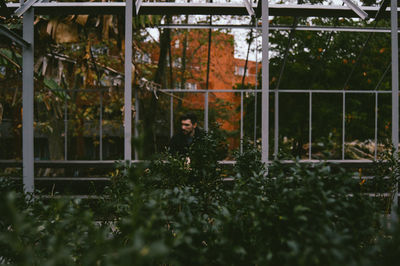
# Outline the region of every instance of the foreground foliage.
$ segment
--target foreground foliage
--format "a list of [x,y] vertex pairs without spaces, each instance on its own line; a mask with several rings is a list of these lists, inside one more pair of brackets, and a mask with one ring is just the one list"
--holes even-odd
[[[82,200],[53,199],[46,202],[42,200],[29,201],[21,194],[10,190],[10,184],[2,183],[0,205],[0,262],[21,265],[133,265],[232,265],[251,264],[262,265],[390,265],[399,255],[400,228],[396,221],[387,229],[377,204],[370,198],[361,193],[359,181],[354,179],[344,171],[325,164],[309,165],[291,165],[273,164],[266,171],[257,151],[248,146],[243,154],[237,157],[237,163],[232,172],[222,169],[217,162],[218,156],[214,153],[204,153],[205,147],[216,147],[215,139],[210,137],[190,151],[191,163],[187,163],[186,158],[176,158],[166,153],[148,165],[127,167],[123,164],[117,167],[107,192],[96,209],[90,208]],[[228,174],[234,177],[232,182],[223,182],[222,177]]]

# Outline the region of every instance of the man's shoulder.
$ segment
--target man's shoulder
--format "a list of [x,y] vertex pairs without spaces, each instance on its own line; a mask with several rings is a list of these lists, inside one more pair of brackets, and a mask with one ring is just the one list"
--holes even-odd
[[181,132],[177,132],[179,133],[174,134],[171,139],[179,139],[183,137],[185,135]]
[[203,129],[198,127],[195,129],[195,134],[200,134],[205,135],[206,133],[207,132]]
[[185,135],[181,132],[177,132],[179,133],[174,134],[171,139],[170,142],[173,143],[179,143],[183,141],[184,138],[185,140]]
[[198,139],[199,138],[204,138],[206,135],[206,131],[200,128],[196,128],[195,131],[194,138]]
[[195,136],[204,136],[206,133],[203,129],[199,128],[196,128],[195,131]]

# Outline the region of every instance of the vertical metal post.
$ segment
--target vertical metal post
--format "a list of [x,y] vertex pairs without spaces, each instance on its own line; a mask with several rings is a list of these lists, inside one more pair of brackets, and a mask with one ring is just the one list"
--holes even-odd
[[343,90],[343,94],[342,109],[342,160],[344,160],[345,156],[345,111],[346,111],[345,107],[346,99],[346,95],[345,90]]
[[262,162],[267,163],[268,161],[269,139],[269,15],[268,0],[262,0],[262,97],[261,101],[262,105]]
[[170,137],[172,138],[174,131],[174,115],[173,108],[174,110],[173,101],[173,93],[171,93],[170,100]]
[[[399,141],[399,78],[398,76],[399,72],[398,63],[399,65],[398,50],[398,18],[397,14],[398,0],[391,0],[391,29],[392,63],[392,143],[395,149],[395,156],[397,157]],[[392,210],[391,215],[393,220],[397,221],[398,196],[398,184],[397,182],[395,192],[395,196],[392,205]]]
[[[22,78],[23,83],[22,88],[22,109],[23,111],[22,118],[23,152],[22,150],[23,164],[23,187],[25,193],[34,193],[34,126],[33,128],[34,120],[34,9],[31,8],[26,11],[23,17],[23,39],[32,45],[28,47],[23,47],[23,55]],[[23,4],[25,0],[21,0],[20,3]]]
[[132,25],[133,5],[132,0],[127,0],[125,10],[125,62],[124,69],[125,67],[124,92],[124,160],[131,162],[132,157],[131,150],[131,142],[132,134],[131,130],[132,124],[131,125],[132,113],[131,111],[132,107]]
[[254,134],[253,132],[254,140],[254,146],[256,146],[257,138],[257,106],[258,108],[257,100],[258,102],[257,95],[257,89],[254,93]]
[[378,93],[376,90],[375,95],[375,125],[374,140],[375,144],[374,151],[374,158],[376,161],[377,157],[378,139],[378,106]]
[[[140,104],[138,96],[138,89],[136,85],[134,90],[135,96],[135,110],[134,129],[134,136],[137,141],[139,137],[139,128],[140,110]],[[139,155],[138,150],[135,146],[134,154],[135,152],[135,160],[139,160]]]
[[241,95],[240,116],[240,154],[244,153],[243,152],[243,137],[244,139],[243,132],[243,128],[244,124],[243,117],[243,91],[241,91]]
[[391,0],[391,35],[392,57],[392,142],[394,146],[397,154],[398,149],[399,139],[399,112],[398,114],[399,108],[399,79],[398,75],[399,71],[398,66],[399,62],[398,55],[398,28],[397,5],[398,0]]
[[65,92],[65,96],[64,111],[64,160],[67,160],[68,156],[68,113],[67,92]]
[[103,104],[103,93],[101,89],[100,94],[100,99],[99,122],[99,159],[102,160],[103,160],[103,130],[102,126],[103,120],[102,114]]
[[276,160],[278,155],[279,141],[279,93],[278,88],[276,88],[274,93],[275,97],[274,102],[274,159]]
[[313,159],[312,158],[312,93],[310,90],[309,95],[309,160]]
[[254,146],[256,146],[257,136],[257,95],[258,83],[257,79],[258,71],[258,19],[256,19],[256,36],[255,43],[256,47],[255,51],[256,61],[256,70],[255,83],[254,102]]
[[204,108],[204,130],[207,131],[208,131],[209,127],[209,94],[208,89],[205,93]]

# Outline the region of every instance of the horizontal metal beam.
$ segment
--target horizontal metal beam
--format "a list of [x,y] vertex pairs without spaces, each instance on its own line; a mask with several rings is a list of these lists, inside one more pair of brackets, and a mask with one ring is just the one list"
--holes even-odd
[[309,159],[304,159],[302,160],[295,161],[291,160],[280,160],[279,163],[287,165],[290,165],[298,163],[305,164],[317,164],[323,162],[323,163],[327,163],[332,165],[336,165],[349,168],[357,167],[373,167],[374,165],[374,161],[372,160],[364,159],[356,160],[352,159],[346,160],[318,160],[314,159],[308,160]]
[[[139,14],[161,14],[176,15],[180,14],[219,15],[248,15],[247,9],[241,4],[228,3],[224,4],[204,3],[171,3],[164,2],[160,3],[143,3]],[[358,18],[358,16],[353,10],[346,6],[330,5],[306,5],[284,4],[269,4],[269,16],[287,16],[310,17],[351,17]],[[374,17],[380,7],[362,7],[362,10],[367,13],[369,17]],[[387,9],[382,16],[390,17],[390,9]],[[259,7],[257,10],[257,4],[251,4],[258,14],[261,10]]]
[[[363,28],[359,27],[350,27],[344,26],[345,27],[336,26],[338,27],[318,26],[298,26],[294,27],[288,26],[270,26],[270,30],[294,30],[292,29],[299,31],[321,31],[332,32],[330,31],[337,32],[358,32],[362,33],[363,32],[368,33],[372,32],[377,33],[390,33],[392,29],[388,28],[377,28],[367,27]],[[400,34],[400,29],[399,32]]]
[[[353,93],[354,94],[376,94],[374,93],[383,94],[388,94],[392,93],[391,90],[345,90],[346,91],[335,89],[318,90],[312,89],[279,89],[278,92],[281,93],[334,93],[338,94],[343,93],[349,94]],[[175,93],[242,93],[240,92],[247,93],[260,93],[263,91],[260,89],[255,90],[249,89],[217,89],[213,90],[197,89],[161,89],[160,92]],[[108,88],[90,89],[55,89],[56,91],[71,92],[91,92],[108,91],[109,86]],[[84,163],[88,161],[67,161],[71,162],[80,163],[80,162]],[[40,163],[45,161],[40,160],[39,161],[35,161],[35,163]],[[115,162],[113,161],[109,161],[101,160],[101,162]],[[9,161],[7,160],[0,160],[0,166],[3,161]],[[269,93],[275,93],[275,89],[274,91]],[[14,88],[9,90],[15,90]]]
[[[35,160],[34,163],[36,168],[53,168],[74,167],[78,168],[83,167],[112,167],[121,162],[121,160]],[[0,160],[0,167],[22,167],[22,160]],[[131,162],[132,164],[137,163],[142,163],[146,161],[141,160],[132,160]]]
[[[59,161],[35,161],[35,165],[42,167],[73,167],[99,167],[112,166],[121,161],[101,161],[97,160],[77,161],[66,161],[61,160]],[[310,160],[301,160],[297,161],[289,160],[282,160],[278,162],[288,165],[299,163],[310,164],[315,164],[323,162],[330,164],[343,166],[344,167],[372,167],[375,161],[366,159],[356,160],[352,159],[342,160],[320,160],[312,159]],[[22,162],[18,160],[0,160],[0,167],[22,167]],[[218,161],[219,164],[228,165],[234,165],[237,161],[229,160],[225,160],[223,161]],[[139,160],[132,160],[132,164],[143,163],[149,161]],[[273,161],[268,161],[268,163],[273,163]]]
[[[324,26],[298,26],[292,27],[294,26],[278,25],[272,25],[268,28],[271,30],[278,31],[282,30],[283,31],[289,30],[308,31],[324,31],[328,32],[332,31],[339,32],[363,32],[367,33],[371,32],[378,33],[391,33],[391,28],[381,28],[363,27],[365,28],[357,27],[353,27],[343,26],[345,27],[338,26],[334,27]],[[234,29],[246,29],[257,28],[253,25],[248,25],[242,24],[238,25],[226,24],[215,25],[203,24],[171,24],[167,25],[163,24],[164,25],[158,25],[157,28],[187,29],[224,29],[229,28]]]
[[[90,14],[94,15],[99,14],[124,14],[125,8],[125,2],[46,2],[39,2],[41,3],[36,3],[32,6],[35,8],[35,14],[40,15],[53,15],[58,16],[62,15],[79,14]],[[13,13],[20,5],[15,3],[11,3],[6,5]]]
[[[56,177],[50,176],[52,177],[34,177],[35,181],[52,181],[56,182],[61,181],[110,181],[111,177]],[[0,175],[0,178],[14,180],[22,180],[22,178],[20,177],[1,177]]]
[[[309,17],[338,17],[359,18],[350,8],[346,6],[328,5],[300,5],[288,4],[290,5],[282,4],[270,4],[270,16],[286,16]],[[379,7],[368,7],[364,6],[360,8],[370,16],[368,17],[375,17],[376,13],[379,11]],[[383,18],[390,18],[390,9],[386,8],[381,14]],[[257,13],[261,11],[258,7],[256,11],[258,17],[260,15]]]
[[35,181],[110,181],[111,177],[35,177]]
[[35,197],[33,198],[40,199],[77,199],[88,200],[92,200],[107,199],[108,197],[109,196],[97,195],[42,195],[38,194],[40,195],[35,195]]
[[[316,93],[344,93],[342,92],[349,93],[384,93],[391,93],[391,91],[375,90],[335,90],[334,89],[330,90],[323,90],[301,89],[279,89],[278,92],[283,93],[311,93],[309,92]],[[261,93],[262,91],[261,89],[255,90],[242,90],[238,89],[236,90],[232,89],[228,89],[224,90],[225,89],[208,90],[202,89],[192,90],[168,89],[162,89],[161,92],[187,93],[228,93],[226,92],[234,93],[238,93],[245,92],[252,93],[256,92]],[[271,93],[275,93],[275,90],[270,92]]]
[[[160,2],[147,2],[140,5],[139,15],[248,15],[246,7],[241,3],[182,3]],[[47,2],[49,3],[40,2],[33,5],[35,9],[35,14],[42,15],[56,15],[79,14],[124,14],[125,2]],[[307,5],[285,4],[269,4],[269,16],[286,16],[309,17],[339,17],[358,18],[357,14],[347,6],[330,5]],[[380,7],[361,7],[362,10],[367,13],[369,17],[375,17]],[[16,3],[9,3],[7,6],[12,13],[21,6]],[[390,17],[390,9],[386,8],[381,17]],[[256,4],[251,4],[257,14],[260,10]]]

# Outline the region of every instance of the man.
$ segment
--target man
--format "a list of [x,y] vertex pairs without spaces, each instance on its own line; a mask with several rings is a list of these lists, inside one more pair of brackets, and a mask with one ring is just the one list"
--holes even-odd
[[173,154],[186,155],[192,143],[203,136],[204,136],[204,132],[198,128],[197,119],[196,115],[192,113],[188,113],[180,117],[181,130],[175,135],[171,138],[170,145],[170,152]]

